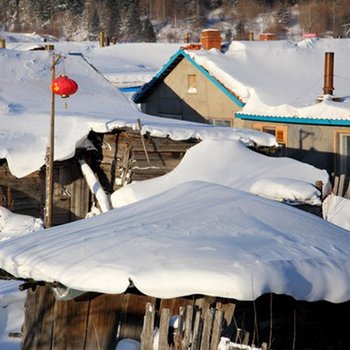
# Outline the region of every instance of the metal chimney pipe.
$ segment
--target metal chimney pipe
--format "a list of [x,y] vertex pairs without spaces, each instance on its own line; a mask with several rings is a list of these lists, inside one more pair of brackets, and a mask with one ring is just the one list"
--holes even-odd
[[334,67],[334,52],[326,52],[325,55],[324,76],[324,81],[323,94],[326,95],[333,95],[333,91],[334,89],[333,85]]

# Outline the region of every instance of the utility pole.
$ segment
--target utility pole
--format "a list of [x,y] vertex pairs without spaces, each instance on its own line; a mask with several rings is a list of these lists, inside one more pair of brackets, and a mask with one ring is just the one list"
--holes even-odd
[[[45,227],[48,228],[52,226],[53,197],[53,174],[54,152],[54,147],[55,125],[55,95],[53,91],[51,91],[51,104],[50,127],[50,131],[49,146],[47,147],[46,160],[46,196],[45,200],[44,223]],[[52,58],[51,71],[51,82],[53,82],[55,78],[56,72],[55,66],[63,56],[53,54]]]

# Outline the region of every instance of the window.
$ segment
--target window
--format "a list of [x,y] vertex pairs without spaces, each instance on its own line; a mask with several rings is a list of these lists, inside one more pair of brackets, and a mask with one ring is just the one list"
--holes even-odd
[[287,127],[285,126],[268,125],[260,124],[256,124],[253,124],[253,129],[259,130],[270,134],[274,136],[275,136],[277,143],[281,145],[286,145],[287,143]]
[[187,75],[187,92],[190,93],[194,94],[197,93],[196,76],[195,74],[191,74]]
[[350,158],[349,160],[350,154],[350,133],[345,133],[337,132],[337,148],[336,152],[338,156],[337,159],[337,169],[339,172],[339,174],[349,174],[350,172]]

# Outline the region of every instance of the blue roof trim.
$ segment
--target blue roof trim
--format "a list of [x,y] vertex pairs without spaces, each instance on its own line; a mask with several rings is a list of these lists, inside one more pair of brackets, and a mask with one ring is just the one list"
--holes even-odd
[[128,87],[120,87],[119,90],[124,93],[126,93],[135,92],[139,90],[141,86],[132,86]]
[[214,84],[227,96],[238,106],[242,108],[246,104],[241,101],[235,96],[227,89],[206,70],[192,59],[186,52],[182,52],[183,56],[188,60],[203,74]]
[[183,52],[180,48],[169,60],[157,73],[148,83],[146,83],[142,86],[140,88],[133,96],[133,98],[132,98],[135,103],[139,103],[139,101],[146,92],[151,89],[156,82],[157,82],[160,77],[165,71],[177,58],[179,56],[183,54]]
[[254,115],[247,114],[241,113],[236,113],[235,116],[240,119],[247,120],[259,121],[272,122],[280,123],[299,124],[321,125],[338,126],[350,126],[350,120],[320,119],[309,118],[289,117],[272,116]]
[[174,55],[170,57],[169,61],[164,65],[163,66],[161,70],[159,70],[155,76],[157,78],[159,78],[168,67],[174,62],[177,57],[181,55],[184,56],[184,51],[181,49],[179,49]]
[[162,75],[173,63],[179,56],[182,56],[188,60],[192,64],[207,78],[214,84],[227,96],[238,106],[242,108],[245,104],[236,97],[217,80],[212,76],[201,66],[192,59],[183,49],[179,49],[169,60],[157,73],[149,82],[144,85],[134,94],[133,98],[134,102],[138,103],[139,99],[151,88]]

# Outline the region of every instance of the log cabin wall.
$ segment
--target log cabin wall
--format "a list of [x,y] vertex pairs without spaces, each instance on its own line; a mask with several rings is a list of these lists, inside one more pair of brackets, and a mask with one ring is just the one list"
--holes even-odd
[[43,205],[42,182],[42,175],[40,171],[35,172],[30,175],[20,179],[12,175],[9,169],[6,161],[2,160],[0,167],[0,185],[1,205],[19,214],[30,215],[36,217],[42,217]]
[[[62,162],[55,162],[54,177],[53,224],[57,225],[84,218],[89,209],[89,201],[90,195],[88,186],[82,176],[80,168],[77,159],[73,158]],[[0,167],[0,205],[6,207],[10,210],[16,213],[43,219],[44,215],[45,199],[45,171],[42,169],[22,178],[17,178],[11,174],[8,168],[7,162],[3,161]]]
[[[102,185],[107,192],[111,193],[128,183],[135,181],[140,181],[164,175],[174,169],[179,163],[187,150],[200,141],[192,139],[184,141],[175,141],[168,138],[154,137],[147,135],[144,136],[145,149],[139,132],[130,130],[120,131],[113,133],[105,133],[103,134],[91,133],[89,137],[102,156],[93,167]],[[97,160],[97,156],[93,159]]]

